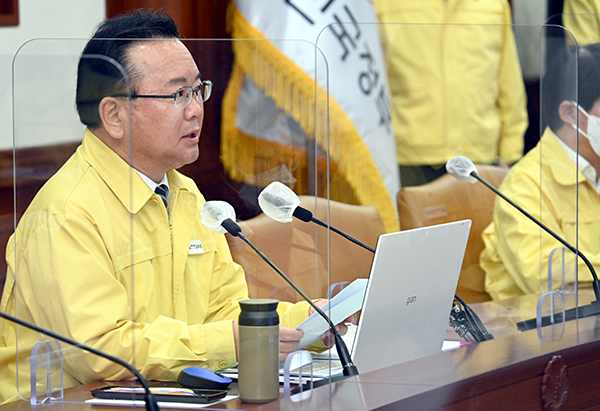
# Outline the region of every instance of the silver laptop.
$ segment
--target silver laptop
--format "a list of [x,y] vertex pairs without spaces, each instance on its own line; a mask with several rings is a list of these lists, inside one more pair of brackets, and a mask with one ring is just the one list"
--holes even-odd
[[[448,325],[450,312],[465,252],[472,220],[464,220],[449,223],[386,234],[379,237],[358,324],[352,344],[347,343],[354,363],[361,374],[441,352]],[[339,360],[328,360],[329,355],[336,355],[334,347],[330,352],[318,355],[313,363],[313,373],[317,377],[342,374],[342,369]],[[283,363],[280,371],[283,376]]]
[[[445,338],[451,308],[462,264],[471,225],[471,220],[460,221],[381,235],[378,241],[360,317],[351,350],[352,359],[361,374],[440,352]],[[331,374],[335,375],[341,369],[332,364]]]

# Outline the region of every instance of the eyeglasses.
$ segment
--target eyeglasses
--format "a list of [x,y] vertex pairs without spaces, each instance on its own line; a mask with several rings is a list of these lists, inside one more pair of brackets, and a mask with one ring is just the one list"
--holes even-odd
[[[197,102],[204,102],[208,100],[211,94],[213,83],[209,80],[203,80],[197,87],[185,86],[180,88],[174,93],[170,95],[143,95],[133,94],[129,97],[133,98],[169,98],[173,99],[175,106],[183,109],[187,107],[191,102],[193,94],[195,95]],[[114,97],[127,97],[127,95],[118,95]]]

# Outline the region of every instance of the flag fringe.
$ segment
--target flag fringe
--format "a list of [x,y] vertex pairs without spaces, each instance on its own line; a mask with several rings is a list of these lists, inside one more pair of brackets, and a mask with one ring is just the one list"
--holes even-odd
[[259,31],[254,28],[231,2],[229,8],[229,22],[232,33],[235,58],[234,67],[223,103],[222,142],[222,154],[224,167],[233,179],[256,184],[256,180],[248,181],[246,176],[254,176],[270,164],[269,158],[274,159],[292,169],[300,166],[304,169],[308,166],[305,153],[300,150],[260,139],[260,150],[256,138],[242,134],[235,125],[237,102],[245,75],[264,91],[267,96],[272,98],[278,108],[284,111],[297,122],[308,137],[317,142],[320,147],[327,148],[332,162],[336,164],[337,172],[333,173],[330,166],[330,195],[333,200],[352,203],[376,205],[387,231],[397,231],[399,227],[397,210],[367,147],[352,122],[334,99],[299,67],[284,55]]

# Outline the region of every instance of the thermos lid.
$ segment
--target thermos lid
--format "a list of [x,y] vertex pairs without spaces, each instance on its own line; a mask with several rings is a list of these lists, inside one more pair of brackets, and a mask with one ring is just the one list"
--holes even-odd
[[242,300],[239,302],[240,306],[243,311],[275,311],[278,305],[279,301],[275,299],[249,299],[247,300]]
[[244,326],[270,326],[279,324],[279,317],[276,311],[279,301],[275,299],[251,299],[239,301],[241,312],[239,318],[239,325]]

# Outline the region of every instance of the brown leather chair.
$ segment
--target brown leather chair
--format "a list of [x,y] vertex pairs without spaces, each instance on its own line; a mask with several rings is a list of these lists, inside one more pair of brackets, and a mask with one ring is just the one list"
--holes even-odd
[[[313,223],[306,223],[296,219],[289,223],[280,223],[263,214],[256,217],[239,223],[245,236],[254,244],[310,298],[321,298],[327,296],[330,285],[368,277],[373,256],[371,252],[343,238],[334,232],[330,233],[330,246],[328,242],[328,230]],[[227,239],[234,260],[244,268],[251,298],[274,298],[284,301],[298,302],[302,299],[294,290],[243,241],[226,234]],[[374,206],[359,206],[330,201],[330,225],[374,248],[380,234],[385,233],[385,228],[377,210]],[[308,209],[319,219],[327,223],[328,208],[326,199],[310,196],[300,196],[302,207]],[[331,271],[328,270],[328,252],[331,248]]]
[[[496,195],[481,183],[472,184],[460,181],[447,174],[429,183],[421,186],[402,188],[397,195],[400,224],[403,230],[467,219],[473,220],[457,289],[457,294],[468,303],[486,301],[491,299],[484,289],[484,273],[479,264],[479,256],[484,247],[481,234],[491,221]],[[477,165],[479,175],[495,187],[499,187],[507,172],[508,168],[486,165]]]

